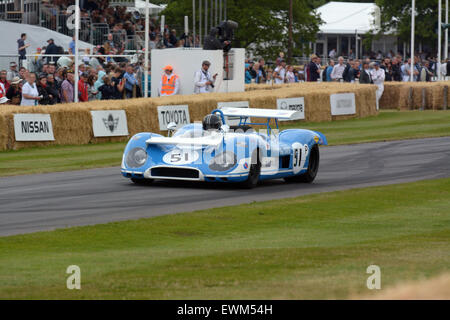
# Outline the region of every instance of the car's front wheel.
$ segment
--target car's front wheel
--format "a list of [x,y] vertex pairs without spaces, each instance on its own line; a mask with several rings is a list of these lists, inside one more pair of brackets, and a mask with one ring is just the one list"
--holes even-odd
[[286,183],[287,182],[293,182],[312,183],[315,179],[317,175],[319,167],[320,158],[320,154],[318,145],[314,145],[311,150],[308,167],[306,172],[303,174],[291,177],[285,178]]

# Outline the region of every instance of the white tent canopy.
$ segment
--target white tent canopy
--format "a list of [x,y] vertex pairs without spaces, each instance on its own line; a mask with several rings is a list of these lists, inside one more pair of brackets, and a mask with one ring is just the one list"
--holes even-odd
[[[31,54],[35,53],[37,48],[40,47],[47,46],[47,39],[53,38],[56,45],[61,46],[67,51],[72,38],[57,32],[38,26],[24,24],[20,24],[4,21],[0,21],[0,30],[3,30],[0,34],[0,43],[2,44],[0,48],[0,54],[7,55],[18,55],[18,46],[17,41],[20,37],[21,33],[27,33],[27,38],[26,43],[31,45],[27,50],[27,54]],[[88,43],[80,41],[80,49],[92,48],[93,46]]]
[[[149,4],[149,10],[150,14],[155,15],[153,14],[158,14],[165,9],[166,5],[158,5],[150,3]],[[144,0],[136,0],[135,3],[135,8],[141,12],[141,14],[145,13],[146,1]]]
[[361,34],[366,33],[372,30],[377,30],[380,26],[380,9],[376,4],[372,3],[337,2],[332,1],[316,9],[324,22],[320,27],[320,32],[326,34]]

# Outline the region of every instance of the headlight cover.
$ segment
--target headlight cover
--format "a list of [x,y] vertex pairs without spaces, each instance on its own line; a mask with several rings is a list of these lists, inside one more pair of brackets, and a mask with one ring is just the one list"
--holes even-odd
[[237,161],[236,156],[233,152],[226,151],[214,157],[211,161],[209,165],[209,168],[214,171],[225,171],[229,170],[235,166]]
[[129,168],[137,168],[141,167],[146,163],[148,156],[145,150],[141,148],[134,148],[128,152],[126,158],[126,163]]

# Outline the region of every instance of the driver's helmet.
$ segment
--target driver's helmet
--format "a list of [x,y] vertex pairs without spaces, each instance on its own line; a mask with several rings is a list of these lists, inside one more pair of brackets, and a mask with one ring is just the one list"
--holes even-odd
[[205,116],[202,123],[203,127],[203,130],[207,131],[210,130],[218,130],[221,128],[222,124],[221,118],[218,116],[214,114],[210,114],[210,115]]

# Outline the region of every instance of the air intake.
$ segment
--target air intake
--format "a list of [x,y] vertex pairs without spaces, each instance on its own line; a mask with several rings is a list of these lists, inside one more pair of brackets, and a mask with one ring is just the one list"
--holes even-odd
[[158,167],[160,168],[155,168],[151,169],[151,175],[152,177],[156,177],[179,178],[183,178],[198,179],[199,177],[199,171],[194,169],[179,168],[167,167]]

